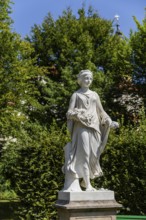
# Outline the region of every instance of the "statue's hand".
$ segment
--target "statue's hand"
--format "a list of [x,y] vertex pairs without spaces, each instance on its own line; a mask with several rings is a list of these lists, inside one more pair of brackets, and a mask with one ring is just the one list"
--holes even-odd
[[119,123],[114,121],[113,120],[110,126],[110,127],[114,129],[119,128]]
[[111,127],[112,122],[111,118],[107,118],[105,122],[107,125]]

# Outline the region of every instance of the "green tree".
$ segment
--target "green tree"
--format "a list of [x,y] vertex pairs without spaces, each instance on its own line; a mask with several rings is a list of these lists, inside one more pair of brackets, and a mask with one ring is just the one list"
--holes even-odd
[[47,117],[52,116],[64,121],[65,112],[66,112],[69,101],[69,98],[72,92],[77,89],[76,76],[81,69],[88,68],[99,74],[96,74],[96,78],[99,79],[98,84],[99,84],[97,90],[101,88],[103,84],[102,76],[104,79],[102,72],[97,69],[100,67],[100,61],[96,58],[95,53],[96,48],[105,41],[106,37],[112,32],[111,24],[109,21],[101,19],[97,14],[92,12],[89,17],[86,17],[84,9],[79,9],[79,17],[78,19],[73,15],[71,10],[69,9],[63,12],[63,15],[59,17],[55,22],[50,14],[46,17],[41,26],[35,25],[32,29],[32,34],[29,40],[33,46],[35,51],[34,55],[38,57],[37,61],[37,65],[41,66],[45,66],[48,70],[49,83],[42,88],[40,87],[42,94],[42,99],[41,101],[45,103],[48,113]]
[[1,109],[0,116],[1,120],[0,121],[1,137],[15,136],[16,131],[19,130],[19,125],[32,116],[36,109],[39,111],[40,105],[38,101],[39,92],[35,82],[38,81],[38,76],[42,76],[44,71],[35,65],[35,59],[32,59],[31,56],[33,50],[30,44],[26,41],[22,41],[19,35],[11,31],[12,22],[9,16],[9,7],[10,1],[6,0],[7,1],[1,1],[0,26],[1,31],[0,32],[0,101]]
[[[40,86],[42,97],[39,102],[43,102],[46,107],[46,116],[50,122],[52,117],[56,117],[57,120],[64,121],[65,112],[66,112],[71,93],[77,89],[76,76],[81,69],[85,69],[87,68],[92,70],[94,74],[94,82],[92,88],[99,93],[105,106],[105,101],[107,101],[106,109],[116,118],[125,113],[126,109],[125,107],[121,108],[121,103],[114,103],[115,99],[120,99],[123,91],[119,89],[121,81],[122,83],[124,78],[131,78],[131,73],[132,69],[130,56],[131,50],[128,40],[125,38],[122,39],[118,36],[113,34],[112,22],[102,18],[90,7],[88,11],[88,15],[86,15],[84,8],[78,10],[78,18],[72,14],[71,9],[66,10],[55,22],[50,14],[48,14],[41,25],[35,25],[32,29],[31,36],[27,40],[31,43],[34,48],[34,56],[37,56],[37,65],[42,66],[47,68],[47,73],[46,78],[49,78],[48,82],[43,88]],[[116,108],[118,104],[120,108]],[[117,114],[113,114],[116,110]]]
[[[35,116],[42,109],[38,100],[39,93],[38,88],[36,85],[38,78],[44,74],[44,70],[35,65],[35,57],[33,60],[31,57],[33,50],[29,42],[21,40],[20,36],[16,33],[11,30],[12,25],[12,21],[10,18],[11,9],[10,6],[10,0],[0,1],[0,65],[0,104],[1,108],[0,115],[0,160],[3,154],[3,148],[4,144],[12,141],[16,141],[18,136],[20,132],[20,128],[27,122],[34,121],[36,117]],[[0,180],[0,184],[1,198],[3,197],[3,193],[6,189],[10,190],[10,186],[9,182],[1,176]]]
[[146,50],[145,52],[146,44],[146,14],[141,24],[134,16],[134,20],[137,26],[137,31],[131,33],[130,39],[130,43],[132,48],[131,58],[133,67],[133,79],[135,83],[137,86],[138,92],[141,97],[142,97],[146,107],[146,92],[145,94],[146,86]]

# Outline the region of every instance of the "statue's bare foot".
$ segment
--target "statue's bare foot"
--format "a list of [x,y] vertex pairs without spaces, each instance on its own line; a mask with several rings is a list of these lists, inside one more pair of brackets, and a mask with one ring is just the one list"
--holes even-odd
[[86,188],[86,191],[90,192],[97,191],[94,187],[90,186]]

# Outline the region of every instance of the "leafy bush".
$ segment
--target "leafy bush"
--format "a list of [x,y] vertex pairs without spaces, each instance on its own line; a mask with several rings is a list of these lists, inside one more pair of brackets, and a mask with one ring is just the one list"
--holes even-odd
[[7,147],[3,153],[3,171],[7,179],[11,180],[12,187],[14,188],[21,201],[21,205],[19,213],[20,219],[30,220],[28,219],[40,220],[55,219],[56,213],[54,206],[56,200],[57,192],[63,187],[64,177],[61,171],[61,166],[62,168],[64,158],[63,153],[63,148],[66,142],[68,137],[63,129],[65,128],[59,129],[55,123],[51,127],[49,133],[46,128],[45,128],[33,123],[33,125],[29,124],[21,132],[16,143],[13,143],[7,146]]
[[0,200],[17,200],[18,198],[18,197],[14,190],[11,189],[11,185],[9,180],[5,180],[5,177],[4,179],[2,175],[0,176],[2,180],[0,182],[1,182],[0,185]]
[[102,157],[102,165],[104,172],[104,176],[100,180],[96,179],[96,186],[101,187],[107,188],[115,191],[117,201],[118,201],[124,206],[120,213],[138,215],[142,215],[146,214],[146,208],[145,210],[146,204],[146,120],[143,116],[143,118],[138,126],[134,126],[128,125],[126,126],[122,125],[118,131],[111,131],[108,143],[105,151]]
[[[61,168],[64,162],[63,146],[70,140],[64,126],[61,130],[55,123],[51,126],[49,131],[45,128],[36,123],[24,125],[17,140],[17,141],[6,146],[3,151],[2,163],[1,167],[6,179],[10,180],[13,188],[19,197],[21,202],[20,212],[19,213],[20,219],[24,220],[46,220],[50,219],[53,220],[57,219],[54,204],[57,198],[57,192],[62,188],[64,180],[64,176],[61,171]],[[145,208],[146,204],[146,154],[146,120],[144,116],[139,125],[129,125],[125,126],[121,121],[121,127],[115,131],[111,131],[107,145],[101,159],[104,176],[95,180],[94,185],[98,188],[103,187],[109,189],[114,190],[116,195],[116,200],[124,206],[120,213],[126,214],[141,215],[146,214]]]

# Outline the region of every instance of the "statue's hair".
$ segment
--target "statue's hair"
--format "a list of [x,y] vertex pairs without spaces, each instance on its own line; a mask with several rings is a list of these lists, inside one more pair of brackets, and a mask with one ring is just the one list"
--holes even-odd
[[92,76],[93,79],[93,73],[89,70],[81,70],[77,76],[77,81],[80,86],[82,81],[82,76],[89,74]]

